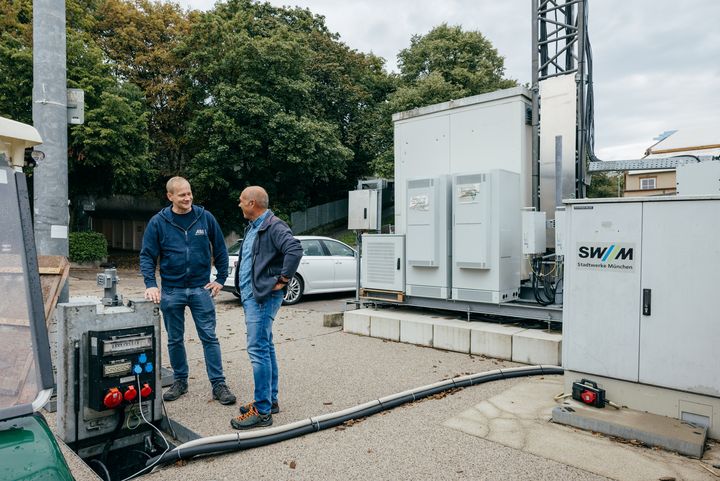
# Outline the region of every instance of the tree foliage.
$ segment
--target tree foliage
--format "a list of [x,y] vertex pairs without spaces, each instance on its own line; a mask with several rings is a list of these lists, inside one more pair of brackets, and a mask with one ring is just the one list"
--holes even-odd
[[240,221],[235,201],[244,186],[255,184],[266,186],[275,208],[286,213],[342,197],[359,176],[370,174],[369,162],[376,154],[375,146],[365,141],[374,125],[369,120],[392,87],[378,57],[352,51],[327,30],[323,19],[304,9],[278,8],[245,0],[233,0],[203,14],[179,51],[187,65],[189,92],[198,108],[190,123],[188,132],[194,161],[187,171],[200,198],[215,211]]
[[479,31],[463,31],[461,27],[441,24],[424,35],[414,35],[411,39],[411,46],[398,53],[399,75],[400,86],[389,97],[385,109],[382,130],[385,137],[381,143],[385,148],[374,160],[372,165],[375,172],[382,176],[391,177],[393,172],[392,127],[391,114],[419,107],[515,86],[517,81],[504,78],[504,59],[484,36]]
[[590,184],[587,189],[587,198],[598,198],[617,197],[621,196],[624,191],[624,173],[601,173],[592,174]]
[[[253,0],[221,0],[208,12],[186,11],[173,2],[150,0],[67,0],[67,86],[85,89],[85,124],[69,128],[69,171],[71,196],[127,194],[162,196],[165,181],[173,175],[185,175],[192,183],[196,201],[212,209],[227,230],[239,228],[238,194],[246,185],[259,184],[268,189],[274,210],[284,213],[344,197],[363,175],[393,176],[393,113],[514,85],[514,81],[503,78],[503,59],[480,32],[465,32],[458,26],[440,25],[424,35],[414,35],[408,48],[399,53],[400,74],[388,74],[380,57],[352,50],[326,27],[324,18],[306,9],[273,6]],[[15,0],[0,3],[0,115],[31,123],[32,69],[32,0]]]
[[[117,193],[137,194],[145,191],[148,171],[149,148],[148,117],[145,113],[145,102],[137,87],[114,76],[109,67],[107,59],[92,34],[96,20],[95,13],[101,0],[66,0],[66,21],[67,83],[69,88],[82,88],[85,92],[85,124],[69,127],[68,143],[69,191],[71,196],[93,194],[102,196]],[[0,23],[3,32],[0,37],[0,114],[25,123],[32,123],[32,0],[17,0],[0,4]]]

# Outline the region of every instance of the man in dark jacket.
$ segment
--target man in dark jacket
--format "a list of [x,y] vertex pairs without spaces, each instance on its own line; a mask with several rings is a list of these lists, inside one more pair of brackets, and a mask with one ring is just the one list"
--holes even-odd
[[254,401],[241,407],[239,415],[231,420],[231,426],[236,429],[247,429],[272,425],[272,414],[279,412],[278,397],[278,369],[272,335],[272,324],[283,299],[285,287],[298,268],[303,252],[300,242],[294,237],[289,227],[268,209],[269,201],[267,192],[260,186],[250,186],[240,194],[239,204],[244,216],[250,222],[244,234],[235,276],[235,287],[241,296],[247,329],[247,349],[253,370],[254,382]]
[[[166,183],[167,196],[172,205],[163,209],[151,219],[144,234],[140,258],[140,266],[146,287],[145,298],[160,304],[168,337],[168,348],[170,360],[174,373],[174,384],[162,395],[165,401],[174,401],[188,391],[188,366],[184,340],[185,306],[189,307],[200,339],[203,345],[207,374],[212,386],[212,397],[223,404],[233,404],[237,400],[226,384],[223,372],[220,345],[215,333],[216,316],[213,298],[222,287],[228,272],[228,255],[221,229],[213,215],[201,207],[192,205],[192,192],[189,182],[181,177],[173,177]],[[155,274],[158,258],[162,283],[162,291],[158,289]],[[214,282],[210,282],[211,258],[215,263],[217,277]]]

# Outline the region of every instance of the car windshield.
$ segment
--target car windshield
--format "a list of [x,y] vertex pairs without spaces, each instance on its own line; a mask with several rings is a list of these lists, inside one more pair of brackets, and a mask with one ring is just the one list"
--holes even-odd
[[233,256],[237,256],[239,253],[242,242],[242,239],[240,239],[237,241],[232,245],[228,248],[228,255]]

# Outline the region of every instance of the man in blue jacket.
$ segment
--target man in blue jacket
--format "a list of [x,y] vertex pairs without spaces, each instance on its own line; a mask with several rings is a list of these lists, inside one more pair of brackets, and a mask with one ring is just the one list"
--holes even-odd
[[272,335],[272,324],[283,299],[285,287],[298,268],[303,252],[300,242],[294,237],[289,227],[268,209],[269,201],[267,192],[260,186],[251,186],[242,191],[239,200],[239,206],[249,223],[244,234],[235,276],[235,287],[241,296],[247,329],[247,349],[253,370],[254,384],[254,401],[241,407],[239,415],[231,420],[231,426],[236,429],[247,429],[272,425],[272,414],[279,412],[278,397],[278,369]]
[[[174,383],[163,395],[164,401],[174,401],[187,392],[188,366],[184,342],[185,307],[189,307],[200,339],[203,346],[207,374],[211,384],[213,398],[226,405],[236,403],[236,398],[226,384],[223,372],[220,345],[215,333],[216,316],[213,298],[222,287],[228,272],[228,255],[221,229],[213,215],[201,207],[192,205],[193,197],[189,182],[181,177],[173,177],[166,183],[167,196],[172,205],[163,209],[150,220],[144,234],[140,258],[140,266],[146,287],[145,298],[160,304],[168,337],[168,351],[174,374]],[[213,258],[218,275],[214,282],[210,282],[211,260]],[[155,273],[158,258],[159,262],[162,290],[158,289]]]

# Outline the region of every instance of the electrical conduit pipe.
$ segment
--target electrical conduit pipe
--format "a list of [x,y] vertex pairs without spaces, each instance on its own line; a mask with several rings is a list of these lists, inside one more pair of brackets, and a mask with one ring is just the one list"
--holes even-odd
[[187,442],[164,454],[148,460],[146,466],[158,466],[201,455],[217,454],[260,447],[340,425],[350,420],[362,418],[451,389],[471,386],[497,380],[540,375],[563,375],[563,368],[555,366],[536,365],[495,370],[469,375],[461,376],[391,395],[350,408],[280,426],[253,431],[211,436]]

